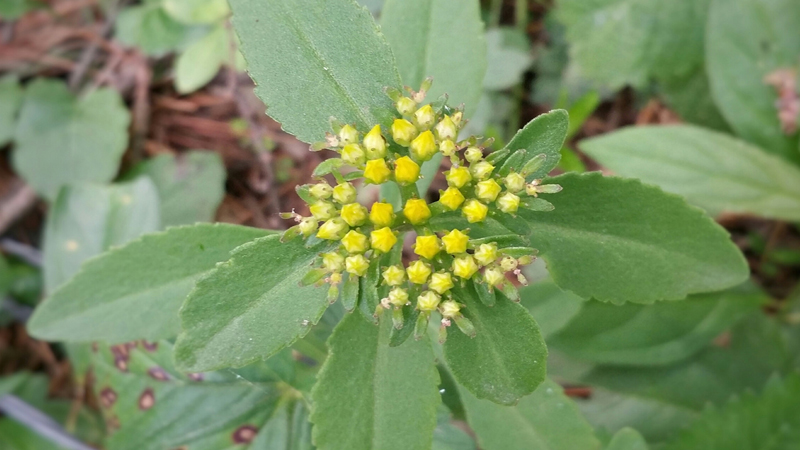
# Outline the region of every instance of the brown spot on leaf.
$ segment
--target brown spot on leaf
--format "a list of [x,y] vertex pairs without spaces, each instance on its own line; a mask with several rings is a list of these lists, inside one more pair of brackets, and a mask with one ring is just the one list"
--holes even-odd
[[187,376],[193,381],[203,381],[204,377],[202,373],[188,373]]
[[166,371],[160,367],[152,367],[148,370],[148,374],[154,379],[160,381],[166,381],[170,378]]
[[97,342],[92,342],[91,345],[91,349],[93,353],[97,353],[98,351],[98,346]]
[[103,407],[107,408],[111,408],[117,399],[117,393],[110,387],[104,387],[100,392],[100,401]]
[[119,429],[120,427],[120,423],[119,419],[116,415],[112,415],[107,417],[105,421],[108,432],[113,432]]
[[239,444],[246,444],[251,442],[255,437],[258,431],[256,427],[250,424],[241,426],[234,431],[232,435],[232,439],[234,443]]
[[146,388],[140,396],[138,402],[139,409],[144,411],[149,409],[153,407],[155,403],[155,398],[154,393],[152,388]]
[[147,351],[151,352],[155,352],[158,348],[158,343],[156,342],[149,342],[145,340],[142,340],[141,343],[142,347]]
[[128,370],[127,358],[125,358],[115,357],[115,366],[122,372],[127,372]]

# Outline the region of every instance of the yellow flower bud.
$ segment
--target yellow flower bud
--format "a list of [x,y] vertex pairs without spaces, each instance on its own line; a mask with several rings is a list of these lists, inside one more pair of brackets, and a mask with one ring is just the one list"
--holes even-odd
[[319,201],[310,206],[310,211],[314,218],[318,220],[326,220],[336,216],[337,210],[334,204],[330,202],[326,201]]
[[341,128],[339,135],[340,140],[342,144],[353,144],[358,142],[358,132],[355,128],[348,124]]
[[347,252],[351,254],[363,253],[369,249],[369,244],[367,236],[351,229],[341,240],[341,242]]
[[451,140],[443,140],[439,145],[439,149],[444,156],[450,157],[456,154],[457,148],[456,144]]
[[366,222],[367,216],[367,209],[358,203],[352,203],[342,206],[341,217],[349,226],[354,227],[362,225]]
[[433,109],[430,105],[425,105],[417,110],[414,114],[413,118],[414,122],[418,129],[424,130],[428,130],[434,125],[436,117],[435,113]]
[[381,184],[387,181],[391,173],[391,171],[386,163],[384,159],[375,159],[367,161],[365,170],[364,171],[364,178],[369,182],[376,184]]
[[389,292],[388,299],[391,304],[397,307],[401,307],[408,303],[409,297],[407,290],[399,287],[395,287]]
[[479,180],[485,179],[491,174],[494,169],[494,166],[484,160],[470,166],[470,171],[473,177]]
[[464,155],[467,160],[471,163],[476,163],[483,159],[483,153],[481,149],[477,147],[473,146],[466,150]]
[[456,126],[460,126],[463,118],[463,112],[461,111],[456,111],[452,116],[453,121]]
[[397,110],[400,114],[405,116],[410,115],[413,113],[417,106],[417,103],[413,99],[406,97],[402,97],[396,101],[396,106]]
[[449,116],[445,115],[443,119],[436,125],[435,130],[438,138],[443,141],[446,140],[455,140],[457,136],[458,130],[455,124]]
[[432,271],[430,265],[427,264],[419,260],[417,260],[408,265],[406,271],[410,282],[416,284],[420,285],[425,283],[430,275]]
[[450,232],[441,238],[443,243],[444,243],[445,249],[448,254],[458,254],[466,252],[469,237],[458,229],[454,229]]
[[389,252],[397,242],[397,237],[389,227],[383,227],[370,233],[370,239],[372,248],[385,253]]
[[385,283],[391,286],[399,286],[405,282],[405,270],[401,266],[397,265],[393,265],[388,267],[384,270],[382,275]]
[[474,223],[483,221],[485,219],[488,212],[488,207],[484,204],[477,200],[473,199],[468,199],[465,203],[462,209],[463,214],[467,219],[469,223]]
[[357,144],[348,144],[342,149],[341,156],[343,161],[348,164],[359,167],[364,164],[365,160],[365,155],[363,149]]
[[299,224],[299,228],[302,234],[307,237],[314,233],[318,228],[318,220],[315,218],[303,218]]
[[447,172],[445,173],[446,179],[449,185],[457,188],[461,188],[463,187],[472,180],[472,176],[469,171],[466,167],[458,167],[456,168],[452,168]]
[[463,279],[469,279],[477,272],[479,268],[473,257],[468,254],[462,254],[453,259],[452,269],[453,273]]
[[474,253],[474,257],[482,266],[486,266],[492,263],[496,260],[498,256],[497,245],[494,243],[484,243],[479,246]]
[[352,275],[361,276],[365,275],[369,267],[369,261],[364,255],[360,254],[348,256],[345,260],[346,271]]
[[441,249],[441,245],[437,236],[433,235],[429,235],[425,236],[417,236],[415,241],[414,252],[418,255],[428,259],[432,259],[438,254]]
[[428,290],[423,292],[417,299],[417,308],[422,311],[430,312],[435,310],[441,301],[441,297],[436,293],[432,291]]
[[315,198],[320,200],[329,198],[331,195],[333,190],[330,185],[324,182],[313,185],[309,189],[309,193]]
[[431,212],[425,200],[423,199],[409,199],[406,204],[403,210],[404,216],[408,219],[411,224],[416,225],[424,223],[431,217]]
[[415,158],[421,161],[425,161],[430,160],[437,151],[434,135],[429,131],[425,131],[416,138],[410,143],[410,152]]
[[340,218],[334,218],[326,221],[318,230],[317,235],[320,239],[329,240],[340,240],[349,229],[346,223]]
[[403,156],[395,161],[395,181],[402,185],[408,185],[414,183],[419,179],[420,167],[417,163],[407,156]]
[[342,277],[341,273],[333,273],[329,276],[328,280],[331,285],[336,285],[342,282]]
[[439,202],[452,211],[456,210],[465,200],[464,195],[455,187],[450,186],[447,190],[441,192],[440,195]]
[[454,287],[454,285],[451,274],[447,272],[439,272],[432,274],[431,279],[428,285],[431,290],[433,290],[439,294],[443,294],[448,291]]
[[520,204],[520,197],[510,192],[506,192],[497,199],[497,204],[499,209],[504,212],[511,214],[515,213],[518,209]]
[[520,173],[513,172],[504,177],[504,184],[509,192],[516,193],[522,191],[525,187],[525,179]]
[[395,119],[392,125],[391,132],[392,130],[392,136],[395,142],[404,147],[408,147],[413,139],[417,137],[418,131],[414,125],[405,119]]
[[476,196],[480,199],[486,202],[494,201],[502,190],[501,186],[493,179],[481,181],[476,185]]
[[502,283],[505,279],[505,275],[503,271],[500,267],[496,266],[492,266],[486,268],[484,272],[483,277],[487,284],[493,287],[497,286]]
[[344,268],[344,264],[345,260],[344,256],[334,252],[331,252],[322,254],[322,261],[324,269],[329,272],[341,272]]
[[450,300],[444,302],[439,306],[439,310],[443,317],[450,319],[455,317],[460,314],[460,306],[457,302]]
[[507,257],[502,258],[501,263],[500,262],[501,268],[505,271],[511,271],[515,270],[518,266],[518,261],[514,258],[510,256],[505,256]]
[[333,199],[341,204],[346,204],[355,202],[357,197],[357,192],[354,186],[348,182],[344,182],[346,183],[340,184],[333,188]]
[[380,125],[375,125],[369,133],[364,137],[363,146],[366,151],[366,155],[368,159],[375,159],[384,158],[386,155],[386,143],[385,139],[382,135]]
[[392,205],[388,203],[381,203],[377,202],[372,205],[369,217],[370,221],[376,228],[381,227],[387,227],[392,225],[395,217],[394,211]]

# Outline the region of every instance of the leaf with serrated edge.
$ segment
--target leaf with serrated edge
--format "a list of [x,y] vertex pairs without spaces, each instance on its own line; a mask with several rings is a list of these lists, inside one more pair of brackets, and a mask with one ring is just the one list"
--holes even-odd
[[269,114],[283,125],[284,130],[309,143],[323,141],[329,129],[329,118],[333,116],[342,123],[351,123],[364,133],[375,124],[381,124],[386,131],[396,115],[392,102],[384,93],[384,87],[401,88],[401,83],[391,50],[367,10],[350,0],[330,0],[323,2],[316,0],[238,0],[231,2],[233,24],[241,41],[241,50],[248,64],[248,71],[256,84],[255,93],[267,104]]
[[440,402],[438,390],[439,377],[435,368],[433,351],[427,339],[417,341],[410,339],[398,347],[389,347],[391,321],[387,314],[382,315],[381,324],[376,326],[368,322],[358,313],[351,313],[338,325],[329,341],[331,353],[320,373],[318,382],[311,393],[315,404],[310,418],[314,425],[313,434],[314,442],[320,450],[425,450],[431,448],[432,434],[436,424],[436,409]]
[[182,332],[178,338],[175,349],[176,361],[182,369],[190,371],[203,371],[226,367],[239,367],[270,356],[306,334],[322,315],[328,305],[327,288],[314,286],[299,287],[299,283],[320,253],[330,249],[334,246],[327,241],[306,249],[302,238],[282,243],[278,234],[260,238],[236,248],[227,262],[218,264],[216,268],[198,282],[180,310]]
[[[522,149],[526,151],[526,156],[519,166],[510,168],[519,171],[528,161],[541,154],[545,155],[546,159],[540,168],[527,176],[527,180],[542,178],[548,174],[552,169],[556,167],[560,159],[560,151],[566,137],[569,123],[568,113],[564,110],[556,110],[538,116],[520,129],[504,148],[509,149],[513,152]],[[503,164],[499,163],[494,165],[501,168],[509,158],[503,158]]]
[[800,169],[781,159],[743,141],[724,134],[689,125],[629,127],[597,138],[581,141],[581,149],[609,169],[622,176],[638,178],[647,183],[656,184],[666,191],[685,196],[690,202],[715,214],[721,212],[750,213],[765,217],[795,221],[800,220]]
[[688,205],[680,196],[665,193],[656,187],[643,184],[637,180],[603,176],[596,172],[583,174],[566,174],[545,181],[563,186],[563,191],[546,197],[556,208],[552,211],[540,213],[520,210],[519,215],[527,220],[533,230],[531,237],[532,246],[538,249],[557,285],[582,297],[617,303],[630,302],[648,304],[660,300],[676,300],[685,298],[689,294],[719,290],[737,285],[748,277],[748,268],[739,250],[730,240],[727,232],[699,209]]
[[454,297],[466,305],[464,316],[471,320],[478,334],[472,338],[452,328],[444,345],[444,356],[455,378],[477,397],[506,405],[515,404],[520,398],[533,392],[545,379],[546,369],[547,349],[537,324],[525,309],[498,292],[496,304],[490,308],[482,304],[475,294],[457,286],[454,290]]
[[147,235],[122,247],[116,248],[87,262],[72,280],[57,290],[39,306],[28,324],[29,331],[40,339],[84,342],[98,340],[114,343],[137,339],[155,339],[175,337],[179,331],[178,309],[199,278],[213,270],[217,263],[228,259],[230,251],[243,244],[271,233],[265,230],[225,224],[199,224],[169,229],[165,232]]

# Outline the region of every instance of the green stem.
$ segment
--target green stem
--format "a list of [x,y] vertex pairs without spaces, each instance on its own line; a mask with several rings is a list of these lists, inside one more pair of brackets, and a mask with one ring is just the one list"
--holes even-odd
[[490,6],[490,14],[489,21],[490,27],[498,27],[500,23],[500,18],[502,11],[503,0],[492,0]]
[[515,11],[515,20],[517,28],[524,33],[526,30],[529,18],[528,15],[528,0],[516,0]]

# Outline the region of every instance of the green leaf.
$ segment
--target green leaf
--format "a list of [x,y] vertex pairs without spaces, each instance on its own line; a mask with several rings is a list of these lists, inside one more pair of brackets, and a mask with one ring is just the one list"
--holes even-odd
[[615,305],[594,301],[586,302],[576,317],[548,341],[551,346],[571,357],[598,363],[626,365],[663,365],[682,360],[700,351],[717,336],[751,312],[757,311],[766,299],[763,294],[750,290],[738,289],[714,293],[694,295],[683,301],[658,303],[650,305]]
[[390,49],[367,10],[350,0],[275,0],[267,2],[256,0],[237,0],[232,2],[233,23],[241,41],[241,50],[247,60],[249,73],[256,83],[256,93],[268,107],[270,115],[282,124],[286,131],[309,143],[322,141],[329,130],[329,119],[331,115],[343,123],[352,123],[364,133],[375,124],[381,124],[386,130],[395,116],[392,101],[382,92],[385,87],[400,88],[400,80]]
[[497,303],[491,307],[486,306],[476,298],[476,294],[458,288],[454,293],[456,298],[467,306],[463,314],[472,322],[477,332],[476,337],[471,338],[457,330],[451,330],[444,346],[444,356],[451,371],[459,383],[479,398],[506,405],[513,405],[522,397],[531,393],[545,380],[547,349],[536,323],[522,306],[512,302],[497,291]]
[[522,305],[525,306],[539,325],[543,337],[546,338],[564,327],[578,314],[585,303],[583,299],[569,292],[563,291],[554,283],[548,279],[530,285],[519,290]]
[[510,88],[521,82],[523,74],[531,66],[533,59],[530,53],[530,44],[526,35],[517,28],[509,27],[490,28],[486,34],[487,55],[488,65],[486,75],[483,81],[483,88],[490,90],[502,90]]
[[4,146],[12,140],[16,123],[16,117],[23,98],[23,91],[16,76],[12,75],[6,75],[0,79],[0,147]]
[[465,103],[467,119],[475,110],[482,91],[481,85],[487,68],[486,40],[480,14],[480,5],[478,1],[453,2],[449,0],[386,0],[381,13],[381,28],[395,56],[402,83],[418,90],[422,81],[429,76],[434,77],[434,82],[427,95],[428,100],[436,100],[441,94],[448,93],[450,106]]
[[[560,159],[560,152],[567,134],[569,119],[567,112],[563,110],[556,110],[540,115],[531,121],[518,131],[505,148],[509,149],[513,152],[520,150],[526,150],[525,157],[516,165],[512,169],[520,170],[528,161],[541,154],[547,156],[544,162],[538,170],[528,175],[528,180],[542,178],[548,174],[552,169],[556,167]],[[502,163],[505,163],[513,158],[513,154]],[[495,166],[502,167],[500,163]]]
[[187,47],[176,59],[175,68],[175,86],[178,93],[183,94],[192,92],[204,86],[214,78],[222,65],[231,60],[231,52],[230,33],[224,25],[218,25],[207,34]]
[[231,13],[226,0],[162,0],[164,10],[173,18],[183,23],[190,24],[211,24],[216,23],[226,18]]
[[48,215],[44,233],[43,266],[46,292],[50,293],[77,273],[84,261],[107,250],[112,246],[121,245],[146,233],[159,229],[159,208],[157,191],[149,179],[144,178],[131,182],[105,186],[85,184],[66,187],[61,190]]
[[433,444],[431,450],[476,450],[476,445],[472,437],[459,427],[453,423],[450,411],[444,405],[440,405],[437,417],[438,422],[433,434]]
[[594,435],[592,428],[581,415],[577,407],[563,392],[562,387],[550,380],[546,380],[530,395],[523,398],[514,406],[504,406],[476,398],[465,389],[459,389],[469,424],[474,431],[481,448],[487,450],[596,450],[600,448],[600,443]]
[[212,271],[217,263],[227,260],[231,249],[270,233],[264,230],[225,224],[199,224],[192,226],[171,228],[167,231],[148,235],[87,262],[72,280],[57,290],[39,306],[28,324],[29,331],[40,339],[81,342],[99,340],[113,343],[137,339],[158,339],[175,337],[180,330],[178,310],[197,280]]
[[718,131],[730,131],[729,127],[712,97],[708,76],[704,65],[698,67],[691,73],[683,77],[660,81],[660,92],[669,106],[677,112],[681,118],[688,122],[712,128]]
[[615,434],[605,450],[648,450],[647,444],[642,436],[635,430],[627,427],[620,430]]
[[191,26],[178,22],[169,15],[161,2],[156,1],[126,8],[119,13],[115,28],[115,37],[124,44],[138,49],[150,56],[158,57],[170,52],[181,49],[207,34],[209,28],[205,26]]
[[320,450],[342,449],[351,450],[426,450],[431,448],[433,430],[436,426],[436,411],[440,400],[438,392],[439,377],[435,368],[433,351],[427,339],[416,341],[412,339],[397,347],[389,347],[391,321],[387,314],[383,314],[380,326],[375,326],[364,320],[359,313],[351,313],[340,322],[329,341],[331,353],[319,375],[319,381],[312,391],[314,403],[311,420],[314,424],[314,442]]
[[189,151],[177,157],[173,155],[160,155],[148,160],[133,170],[135,175],[146,175],[154,182],[160,198],[162,227],[212,221],[223,197],[226,172],[221,158],[214,151]]
[[13,21],[21,17],[26,13],[34,9],[38,6],[43,6],[32,3],[31,0],[7,0],[0,3],[0,17],[4,18],[7,21]]
[[688,294],[718,290],[737,285],[747,278],[748,268],[739,250],[730,242],[727,232],[699,210],[690,206],[681,198],[635,180],[604,176],[596,173],[566,174],[546,181],[563,185],[563,191],[546,197],[556,207],[553,211],[537,213],[521,210],[519,214],[528,221],[532,229],[531,242],[541,253],[556,284],[582,297],[617,303],[630,302],[648,304],[660,300],[675,300],[684,298]]
[[725,135],[689,125],[632,127],[596,138],[582,141],[581,148],[600,163],[621,176],[641,178],[644,182],[656,184],[666,191],[684,196],[692,203],[714,213],[725,212],[748,213],[785,220],[800,220],[800,169],[743,141]]
[[770,381],[759,396],[749,392],[744,393],[740,399],[735,399],[720,409],[709,411],[689,429],[665,449],[670,450],[687,450],[691,449],[718,450],[752,450],[768,448],[789,450],[796,447],[800,440],[800,376],[794,374],[782,380],[774,379]]
[[800,25],[800,10],[792,0],[733,0],[719,1],[715,0],[711,2],[706,43],[708,76],[710,80],[712,96],[730,125],[741,137],[756,144],[765,150],[776,154],[795,162],[800,162],[797,134],[789,136],[781,131],[776,104],[778,97],[776,89],[766,83],[765,77],[780,69],[797,69],[800,40],[794,39],[793,35]]
[[328,305],[326,288],[313,286],[300,287],[299,283],[319,253],[331,249],[332,244],[325,242],[307,249],[300,238],[282,244],[277,234],[254,240],[235,249],[229,261],[220,264],[210,273],[198,282],[180,310],[182,332],[176,343],[175,355],[177,363],[184,370],[203,371],[226,367],[241,367],[252,362],[269,357],[306,334],[322,315]]
[[127,145],[130,116],[119,94],[111,89],[98,89],[80,98],[76,98],[67,88],[64,82],[56,80],[36,79],[27,85],[14,137],[16,142],[13,158],[15,170],[40,193],[49,199],[54,200],[61,186],[79,182],[95,182],[104,183],[112,180],[117,173],[121,157]]

